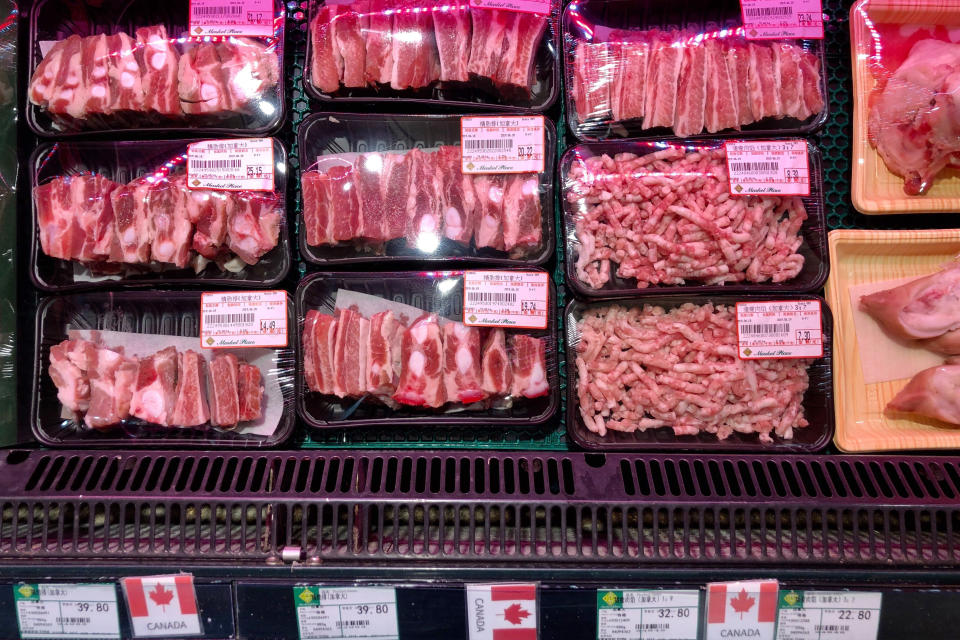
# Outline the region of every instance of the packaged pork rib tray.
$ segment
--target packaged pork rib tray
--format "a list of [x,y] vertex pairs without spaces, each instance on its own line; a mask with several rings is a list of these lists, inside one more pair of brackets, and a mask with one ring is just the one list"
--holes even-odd
[[566,5],[562,21],[568,123],[580,141],[613,138],[658,139],[669,136],[687,138],[702,135],[766,135],[807,134],[819,128],[826,121],[828,99],[823,40],[746,40],[739,2],[703,0],[681,3],[659,0],[638,3],[632,0],[587,0]]
[[560,87],[559,32],[560,3],[554,0],[513,4],[547,12],[543,13],[478,7],[467,1],[452,4],[438,0],[342,0],[334,2],[311,1],[310,6],[305,85],[311,96],[322,101],[343,102],[393,101],[470,108],[545,110],[556,100]]
[[303,212],[300,222],[299,246],[302,257],[315,264],[330,266],[363,262],[458,261],[506,265],[543,265],[554,251],[554,175],[556,135],[552,122],[544,117],[545,167],[541,173],[463,174],[461,166],[461,117],[457,115],[392,115],[325,113],[308,116],[299,128]]
[[677,293],[776,292],[814,292],[824,285],[829,269],[820,151],[807,142],[810,176],[809,196],[731,196],[724,142],[715,139],[670,142],[612,141],[579,144],[567,149],[560,161],[559,176],[564,225],[567,281],[577,295],[590,298],[660,295]]
[[[283,73],[284,9],[280,0],[269,2],[273,12],[256,13],[226,12],[238,7],[224,5],[224,11],[197,2],[193,9],[204,22],[191,21],[191,1],[153,2],[149,0],[86,0],[65,5],[54,0],[39,0],[30,10],[29,77],[25,116],[30,127],[37,135],[63,137],[86,133],[166,133],[172,131],[189,132],[266,134],[281,126],[285,112]],[[239,14],[253,20],[242,27],[230,27],[230,32],[244,35],[211,35],[225,32],[228,17]]]
[[[736,295],[676,295],[630,300],[588,302],[573,300],[566,306],[567,432],[572,441],[584,449],[616,451],[674,451],[794,453],[820,451],[830,443],[834,430],[832,371],[832,312],[819,296],[805,294],[780,296]],[[823,357],[815,359],[740,360],[735,304],[765,301],[789,303],[818,301],[821,311]],[[584,375],[591,376],[596,386],[580,387]],[[610,385],[600,378],[609,374],[617,378]],[[634,351],[632,340],[641,341],[645,348]],[[587,401],[597,403],[592,406],[580,402],[581,389]],[[650,344],[659,344],[659,349],[649,350]],[[595,424],[588,429],[587,418]]]
[[[43,301],[37,311],[32,429],[39,442],[54,447],[144,447],[156,446],[213,447],[265,447],[280,444],[292,433],[295,420],[294,395],[294,350],[292,337],[285,348],[202,348],[200,342],[201,292],[130,291],[52,296]],[[287,296],[287,327],[293,326],[293,305]],[[217,320],[207,315],[205,322]]]
[[[556,314],[556,293],[547,273],[537,270],[546,279],[546,329],[467,327],[463,323],[465,271],[354,273],[313,273],[302,280],[295,294],[298,322],[297,404],[300,417],[311,427],[322,429],[384,425],[391,426],[418,425],[486,426],[535,425],[551,419],[559,405],[559,377]],[[500,273],[520,274],[518,269]]]
[[[103,287],[187,285],[270,288],[286,276],[291,263],[289,233],[285,211],[287,164],[285,147],[278,139],[265,139],[263,163],[272,142],[273,190],[214,190],[187,184],[187,148],[198,141],[72,141],[40,145],[31,158],[33,241],[31,253],[31,277],[38,287],[47,291],[65,291]],[[269,179],[256,187],[269,188]],[[213,158],[207,162],[232,162]]]

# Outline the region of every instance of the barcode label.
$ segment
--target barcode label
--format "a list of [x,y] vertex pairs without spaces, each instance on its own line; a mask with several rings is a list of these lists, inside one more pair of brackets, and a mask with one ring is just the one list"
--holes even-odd
[[19,583],[13,585],[13,599],[15,603],[19,633],[14,632],[11,637],[18,637],[27,640],[62,640],[66,638],[83,638],[91,640],[116,640],[120,638],[116,588],[113,583],[101,584],[35,584]]
[[818,625],[814,627],[818,633],[846,633],[850,631],[850,626],[832,625]]
[[741,335],[779,334],[784,334],[789,332],[790,328],[790,323],[764,323],[766,324],[746,325],[740,325],[740,331]]
[[201,347],[211,349],[224,348],[285,347],[288,342],[288,321],[287,294],[282,291],[252,291],[246,292],[203,293],[201,301]]
[[787,140],[781,141],[762,140],[758,141],[741,141],[725,143],[729,181],[730,196],[770,195],[794,195],[805,196],[810,195],[810,174],[807,144],[805,140]]
[[545,169],[546,130],[543,116],[467,116],[461,118],[461,138],[462,172],[473,174],[541,173]]
[[514,144],[512,139],[468,139],[464,141],[464,148],[469,149],[500,150],[507,150],[512,149]]
[[747,17],[779,17],[792,16],[793,12],[793,8],[788,6],[786,7],[764,7],[748,8],[744,10]]
[[514,328],[546,329],[549,300],[549,275],[543,272],[499,271],[467,271],[464,275],[464,302],[463,323],[469,326],[499,326]]
[[670,626],[666,624],[659,624],[647,623],[641,625],[641,631],[650,632],[658,632],[667,630]]
[[196,6],[194,9],[194,16],[221,16],[225,15],[240,16],[243,12],[243,6]]
[[61,618],[57,618],[57,622],[62,625],[67,626],[87,625],[91,622],[91,618],[87,617],[63,617]]
[[882,594],[877,592],[833,591],[791,591],[785,594],[781,593],[778,605],[776,640],[877,640],[882,607]]
[[293,588],[293,600],[296,609],[299,637],[303,640],[321,640],[339,638],[398,640],[399,632],[395,589],[384,587],[346,587],[298,586]]
[[268,138],[253,138],[222,141],[203,141],[190,144],[187,153],[187,183],[189,188],[228,191],[252,190],[259,191],[272,191],[274,187],[274,151],[273,140]]
[[626,640],[630,639],[651,640],[698,640],[700,595],[697,590],[680,590],[660,589],[638,590],[598,589],[596,593],[597,599],[597,640]]
[[210,36],[237,36],[270,37],[274,36],[274,15],[273,0],[190,0],[190,16],[189,32],[194,37]]

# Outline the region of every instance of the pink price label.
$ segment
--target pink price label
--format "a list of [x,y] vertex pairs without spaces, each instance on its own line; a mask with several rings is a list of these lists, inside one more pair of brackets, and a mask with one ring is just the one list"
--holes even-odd
[[210,140],[189,144],[187,155],[187,183],[189,188],[225,191],[274,191],[274,148],[272,138],[251,138],[250,139]]
[[741,0],[741,6],[746,39],[824,39],[822,0]]
[[739,352],[740,359],[778,359],[819,358],[823,356],[823,339],[821,305],[819,300],[794,300],[790,301],[741,302],[736,304]]
[[274,35],[274,11],[273,0],[190,0],[189,32],[193,36],[238,36],[269,37]]
[[551,12],[551,0],[470,0],[470,8],[506,10],[527,13],[531,13],[543,15],[549,15]]
[[464,286],[463,323],[469,326],[485,326],[513,328],[546,329],[548,320],[549,294],[549,275],[542,272],[495,271],[465,271]]
[[725,142],[729,179],[729,188],[731,196],[768,195],[787,195],[810,196],[810,173],[807,143],[803,140],[768,141]]
[[467,116],[461,118],[461,148],[463,173],[477,174],[542,173],[545,166],[545,126],[543,116]]
[[288,316],[287,295],[285,291],[246,291],[242,292],[204,292],[201,297],[201,317],[200,330],[201,346],[206,349],[268,347],[285,347],[288,343]]

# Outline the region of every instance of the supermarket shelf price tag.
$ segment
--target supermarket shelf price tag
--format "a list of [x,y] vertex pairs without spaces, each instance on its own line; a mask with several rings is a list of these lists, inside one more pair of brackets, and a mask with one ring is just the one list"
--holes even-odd
[[121,582],[131,620],[134,637],[164,637],[197,636],[202,635],[202,631],[192,575],[185,574],[122,578]]
[[[461,118],[461,139],[462,173],[475,174],[539,173],[545,170],[545,125],[543,116],[492,116],[466,116]],[[532,184],[532,193],[524,195],[537,195],[539,184]]]
[[726,142],[725,147],[729,178],[729,187],[731,196],[768,195],[787,195],[810,196],[810,174],[807,142],[802,140],[761,141]]
[[822,310],[820,300],[782,300],[746,303],[738,302],[736,306],[738,337],[738,351],[740,359],[773,359],[818,358],[823,356]]
[[882,600],[882,594],[877,592],[817,591],[791,591],[781,593],[778,606],[777,640],[877,640]]
[[201,296],[200,338],[202,347],[206,349],[268,347],[284,347],[288,345],[287,308],[287,294],[283,291],[239,291],[235,292],[204,292]]
[[26,639],[46,639],[83,638],[89,640],[120,639],[120,633],[116,589],[114,584],[30,584],[22,583],[12,585],[20,637]]
[[238,36],[269,37],[274,35],[273,0],[190,0],[189,31],[192,36]]
[[471,8],[506,10],[517,12],[540,14],[541,15],[549,15],[551,11],[551,5],[550,0],[470,0],[470,4]]
[[274,191],[274,151],[273,140],[266,138],[252,138],[250,139],[218,140],[208,140],[189,144],[187,154],[187,184],[190,189],[208,189],[222,191]]
[[707,619],[705,640],[728,640],[732,638],[749,638],[753,640],[774,640],[778,598],[778,582],[774,580],[756,580],[721,583],[710,583],[707,588]]
[[470,326],[546,329],[549,300],[549,275],[543,272],[500,271],[466,271],[464,277],[463,323]]
[[375,638],[379,640],[399,640],[399,631],[395,588],[382,587],[344,587],[300,586],[292,588],[296,608],[300,640],[320,640],[330,638]]
[[597,593],[597,609],[598,623],[597,640],[697,640],[700,620],[699,615],[700,595],[698,590],[615,590],[599,589]]
[[741,5],[745,36],[749,39],[824,39],[822,0],[741,0]]
[[534,583],[513,583],[511,584],[466,584],[467,621],[470,640],[538,640],[538,585]]

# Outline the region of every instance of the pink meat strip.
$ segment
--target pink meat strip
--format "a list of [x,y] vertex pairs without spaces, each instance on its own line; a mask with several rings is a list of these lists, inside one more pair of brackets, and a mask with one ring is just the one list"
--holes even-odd
[[585,285],[599,289],[611,280],[611,262],[620,278],[635,278],[638,289],[659,284],[680,285],[692,281],[714,284],[733,282],[785,282],[799,275],[805,261],[799,250],[803,241],[800,231],[807,214],[801,198],[769,196],[730,197],[725,153],[722,148],[688,153],[680,148],[673,147],[642,156],[629,153],[591,157],[574,163],[568,175],[569,187],[565,198],[576,207],[576,235],[579,245],[575,273]]
[[206,398],[206,361],[198,352],[188,350],[178,354],[178,374],[176,392],[176,397],[171,420],[171,426],[184,427],[194,427],[206,424],[211,419]]
[[239,361],[235,354],[227,353],[215,356],[209,366],[210,412],[210,425],[217,427],[232,428],[236,426],[239,420],[239,398],[238,393],[239,383],[238,379]]
[[333,19],[341,9],[341,5],[326,4],[319,7],[311,25],[311,79],[314,85],[318,90],[328,93],[335,92],[340,88],[343,77],[344,62],[335,38]]
[[609,430],[629,432],[668,427],[677,435],[715,434],[721,441],[734,433],[757,434],[761,442],[773,442],[773,435],[788,440],[794,437],[794,430],[808,426],[801,404],[809,384],[807,369],[813,361],[804,359],[739,360],[736,310],[732,307],[687,303],[669,310],[649,305],[626,307],[618,305],[594,306],[584,313],[576,325],[580,337],[576,349],[578,410],[587,428],[603,437]]
[[258,420],[262,417],[262,406],[264,390],[262,382],[262,375],[258,367],[241,360],[239,364],[238,376],[239,382],[238,390],[239,404],[238,421],[243,422]]
[[405,405],[438,408],[446,402],[443,380],[443,348],[439,323],[436,314],[424,314],[411,325],[403,334],[401,346],[402,369],[396,391],[393,396],[394,401]]
[[[682,49],[683,55],[679,79],[676,107],[673,123],[673,129],[676,135],[683,137],[700,133],[704,127],[704,120],[707,101],[707,52],[705,47],[692,43],[685,43]],[[715,106],[710,104],[711,110]]]
[[471,38],[471,22],[467,2],[460,0],[461,4],[439,5],[432,13],[433,22],[441,70],[439,80],[444,81],[465,82],[469,80],[467,65],[469,58]]
[[484,344],[481,359],[482,380],[481,387],[484,392],[492,396],[499,396],[511,393],[513,377],[511,362],[506,349],[506,339],[504,329],[495,328],[490,330]]
[[307,244],[311,246],[332,245],[338,242],[334,239],[333,226],[334,218],[332,204],[331,178],[327,174],[314,171],[304,171],[301,177],[304,225]]
[[737,91],[734,83],[737,78],[731,77],[727,64],[722,45],[717,39],[707,39],[703,46],[706,50],[707,66],[707,76],[705,122],[705,128],[710,133],[715,133],[726,129],[735,128],[739,129],[738,98]]
[[448,322],[442,327],[443,349],[443,377],[447,401],[469,404],[483,400],[487,394],[482,388],[481,357],[481,344],[480,331],[475,327],[470,327],[458,322]]
[[511,357],[511,366],[513,377],[511,393],[514,397],[534,398],[547,395],[549,391],[545,353],[545,343],[543,339],[533,337],[523,334],[515,334],[510,336]]

